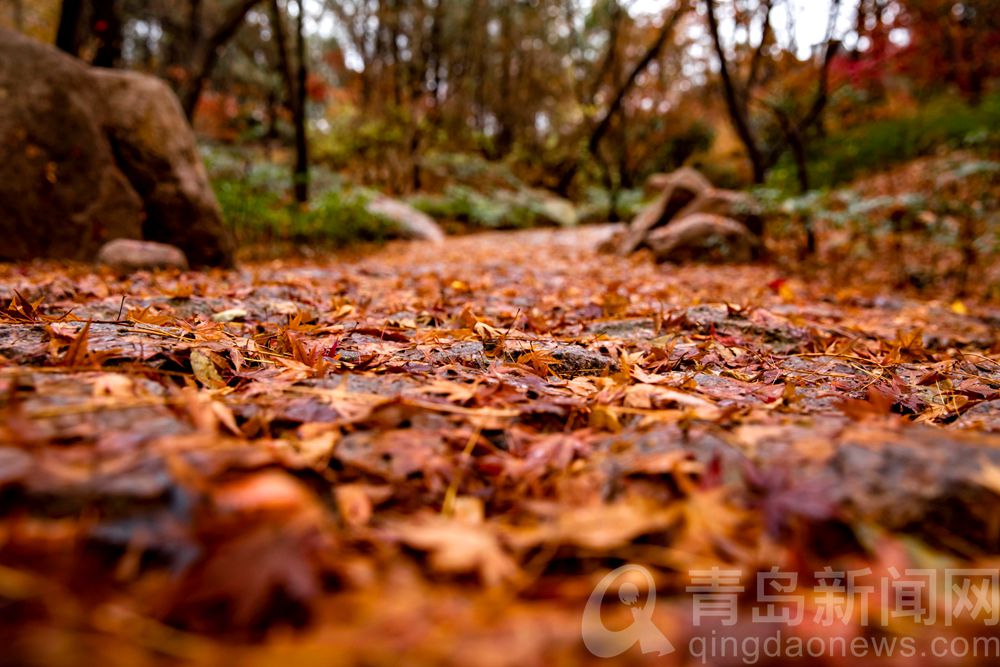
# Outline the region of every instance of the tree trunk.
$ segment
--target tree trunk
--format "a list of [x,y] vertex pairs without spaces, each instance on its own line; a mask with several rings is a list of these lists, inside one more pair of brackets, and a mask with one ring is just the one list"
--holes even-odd
[[296,100],[294,111],[296,159],[295,166],[295,197],[297,202],[304,203],[309,200],[309,163],[306,116],[308,66],[304,30],[304,0],[297,0],[298,14],[296,24],[296,49],[298,62]]
[[796,167],[800,192],[804,194],[811,189],[805,146],[800,136],[797,133],[791,140],[791,144]]
[[308,146],[306,132],[305,101],[305,87],[306,79],[304,38],[302,22],[304,18],[301,0],[297,3],[299,14],[296,23],[296,49],[299,61],[297,74],[293,69],[289,55],[283,15],[278,0],[270,0],[270,7],[279,65],[284,83],[287,104],[292,113],[295,136],[295,161],[293,167],[293,185],[297,203],[304,203],[308,201],[309,174],[308,169]]
[[295,79],[289,58],[283,13],[278,0],[270,0],[271,19],[280,70],[285,89],[286,103],[290,109],[296,104]]
[[205,81],[208,77],[208,73],[215,67],[215,56],[204,58],[200,64],[192,68],[189,81],[184,84],[179,92],[181,102],[185,115],[192,124],[201,96],[204,91]]
[[741,93],[736,90],[736,86],[731,74],[725,50],[722,44],[719,26],[715,11],[715,0],[707,0],[706,4],[709,27],[720,68],[720,77],[727,109],[732,125],[745,149],[752,169],[754,183],[763,183],[766,175],[766,169],[761,151],[750,127],[748,112],[745,104],[741,100]]
[[[243,0],[232,7],[221,23],[212,33],[202,36],[200,40],[189,47],[190,55],[186,69],[189,77],[178,93],[187,118],[192,121],[206,83],[210,77],[217,61],[220,49],[234,36],[242,25],[246,16],[261,0]],[[202,34],[198,26],[192,26],[191,31],[192,35]]]
[[62,0],[60,16],[56,39],[56,46],[63,51],[75,57],[79,55],[81,35],[80,25],[83,17],[83,0]]
[[98,41],[98,47],[92,64],[97,67],[114,68],[121,60],[123,44],[122,27],[122,22],[116,0],[94,0],[93,5],[92,30]]
[[785,139],[785,143],[791,150],[795,165],[800,192],[804,194],[810,190],[810,183],[806,143],[803,132],[802,125],[797,124],[779,107],[775,105],[767,105],[777,120]]
[[13,0],[13,19],[15,28],[19,31],[23,31],[24,27],[24,11],[23,0]]
[[[610,128],[615,115],[621,108],[625,99],[642,73],[661,53],[679,20],[689,9],[687,2],[682,2],[663,26],[654,42],[635,65],[624,82],[618,88],[611,102],[591,132],[587,146],[589,154],[595,157],[601,141]],[[576,159],[561,176],[556,188],[559,193],[565,195],[580,166],[580,161]]]
[[412,130],[409,149],[410,151],[411,175],[411,190],[416,193],[422,189],[422,176],[420,156],[421,130],[418,123]]

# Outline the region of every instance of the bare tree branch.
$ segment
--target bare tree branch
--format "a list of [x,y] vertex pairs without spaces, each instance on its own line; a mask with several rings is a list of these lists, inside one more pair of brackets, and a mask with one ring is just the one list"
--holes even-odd
[[192,45],[192,56],[188,79],[181,92],[182,105],[188,118],[192,119],[206,82],[210,76],[218,59],[220,50],[236,33],[243,24],[246,16],[262,0],[242,0],[231,7],[223,19],[215,29]]
[[[621,108],[627,95],[633,88],[639,77],[660,54],[672,35],[679,21],[690,9],[689,0],[682,0],[669,18],[665,21],[656,38],[632,68],[625,80],[617,89],[610,102],[591,132],[587,146],[588,152],[592,155],[596,155],[601,141],[608,131],[615,116]],[[579,169],[578,159],[562,174],[556,189],[561,192],[566,191]]]
[[741,142],[744,146],[751,164],[754,183],[763,183],[766,170],[760,149],[750,127],[749,116],[745,99],[736,86],[722,42],[715,6],[715,0],[706,0],[707,16],[711,35],[720,67],[720,78],[727,109],[732,124]]

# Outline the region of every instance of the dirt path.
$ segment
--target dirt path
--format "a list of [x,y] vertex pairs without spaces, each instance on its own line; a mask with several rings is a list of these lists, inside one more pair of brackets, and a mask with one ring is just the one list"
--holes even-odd
[[[185,662],[352,664],[425,664],[574,664],[590,656],[580,639],[580,620],[589,592],[609,569],[628,562],[650,567],[661,596],[654,618],[678,648],[710,630],[693,624],[690,572],[717,566],[744,571],[743,619],[727,632],[740,638],[775,630],[750,624],[754,573],[776,567],[799,574],[804,590],[824,568],[870,569],[876,586],[893,569],[988,565],[1000,554],[1000,349],[997,315],[965,307],[787,279],[768,267],[658,267],[644,258],[603,257],[592,250],[607,228],[452,238],[443,246],[395,244],[365,258],[250,265],[232,273],[138,275],[126,281],[78,267],[45,264],[0,268],[0,293],[14,300],[0,315],[0,500],[0,624],[19,654],[44,664]],[[948,633],[975,636],[982,619],[959,618]],[[935,629],[913,624],[892,629],[929,643]],[[849,638],[871,629],[855,615],[836,628]],[[834,630],[808,623],[783,631],[803,637]],[[654,664],[684,664],[685,649]],[[238,651],[231,642],[264,642]],[[807,616],[820,603],[807,595]]]

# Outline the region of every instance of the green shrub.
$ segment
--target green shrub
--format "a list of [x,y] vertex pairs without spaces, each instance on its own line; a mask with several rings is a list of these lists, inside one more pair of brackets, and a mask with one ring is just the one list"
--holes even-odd
[[467,153],[434,152],[429,153],[421,158],[421,167],[430,175],[445,183],[452,183],[471,188],[481,192],[496,189],[505,189],[518,190],[526,188],[525,184],[515,175],[508,164],[501,162],[491,162],[479,155]]
[[[600,223],[609,221],[611,216],[611,193],[604,187],[589,187],[580,206],[580,221],[590,223]],[[619,220],[630,220],[638,214],[647,202],[643,189],[625,189],[618,192],[615,206]]]
[[225,179],[215,179],[213,184],[224,218],[239,242],[265,241],[283,237],[290,226],[290,213],[278,195],[252,187],[244,181]]
[[392,235],[393,225],[381,217],[367,211],[366,207],[373,197],[373,193],[362,189],[331,189],[316,198],[308,210],[292,212],[293,225],[292,240],[302,243],[317,241],[338,245],[345,245],[358,241],[384,241]]
[[[812,143],[809,148],[809,168],[811,184],[813,188],[828,188],[853,180],[864,173],[930,154],[941,148],[960,148],[993,149],[1000,148],[1000,93],[985,98],[979,106],[971,106],[954,97],[940,98],[929,103],[911,115],[865,124]],[[786,155],[769,175],[768,185],[785,192],[796,191],[796,172],[790,156]]]
[[519,229],[542,225],[556,224],[554,213],[548,205],[543,194],[529,189],[515,190],[496,190],[486,195],[463,185],[453,185],[446,188],[442,195],[418,195],[410,199],[409,203],[419,210],[441,222],[460,223],[466,227],[485,229]]
[[391,236],[392,227],[389,222],[367,211],[366,206],[373,194],[359,188],[332,188],[318,194],[308,206],[301,209],[270,190],[270,186],[262,188],[244,180],[216,179],[214,186],[225,219],[240,244],[246,245],[279,242],[341,246],[360,241],[381,241]]

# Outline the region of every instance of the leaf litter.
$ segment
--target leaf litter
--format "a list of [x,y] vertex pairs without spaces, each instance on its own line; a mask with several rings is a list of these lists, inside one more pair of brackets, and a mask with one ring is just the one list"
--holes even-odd
[[652,568],[660,594],[658,614],[678,640],[692,634],[687,572],[719,565],[754,572],[779,567],[808,574],[830,566],[995,566],[1000,549],[1000,316],[983,303],[919,300],[792,279],[769,267],[659,267],[642,258],[612,258],[592,253],[605,228],[451,238],[444,247],[396,243],[370,256],[251,264],[232,272],[136,274],[126,280],[80,267],[41,263],[0,269],[0,441],[0,605],[6,645],[25,663],[162,664],[273,664],[295,658],[325,664],[446,664],[572,664],[590,661],[579,637],[580,613],[593,586],[609,569],[630,561]]

